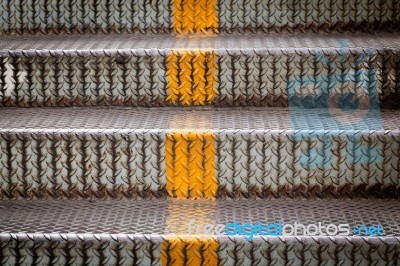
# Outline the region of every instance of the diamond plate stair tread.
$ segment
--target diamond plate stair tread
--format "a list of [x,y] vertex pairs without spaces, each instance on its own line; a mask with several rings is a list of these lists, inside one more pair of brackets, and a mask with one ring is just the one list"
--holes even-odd
[[[400,214],[399,200],[372,200],[360,199],[338,200],[256,200],[224,201],[150,200],[133,202],[129,200],[51,200],[34,200],[0,201],[0,212],[5,215],[0,216],[0,263],[7,265],[15,265],[19,263],[34,264],[40,262],[50,265],[69,264],[82,265],[176,265],[174,261],[187,266],[186,260],[198,260],[198,265],[211,265],[205,263],[213,257],[213,265],[290,265],[294,264],[327,265],[398,265],[400,250],[400,229],[397,222]],[[235,221],[242,223],[264,223],[280,221],[287,222],[314,223],[318,220],[322,223],[347,223],[351,226],[370,225],[379,225],[383,227],[385,236],[362,237],[358,236],[286,236],[282,237],[256,236],[249,242],[244,236],[215,235],[211,238],[201,235],[187,236],[187,226],[191,219],[196,219],[196,223],[225,224]],[[205,246],[204,250],[197,249],[198,245]],[[194,255],[184,250],[197,251]],[[208,254],[199,258],[196,254]]]
[[274,49],[295,48],[299,49],[320,48],[340,48],[339,40],[344,39],[348,40],[348,47],[353,48],[400,49],[400,34],[396,33],[358,34],[324,34],[320,34],[271,34],[267,35],[259,34],[229,34],[209,35],[201,36],[197,35],[191,36],[180,36],[164,34],[152,35],[130,35],[126,34],[118,35],[63,35],[3,36],[0,40],[0,55],[18,51],[38,51],[42,50],[59,51],[63,50],[68,51],[108,50],[125,49],[198,49],[220,49],[223,51],[227,49]]
[[341,122],[349,123],[348,129],[353,134],[361,129],[371,130],[371,133],[380,132],[387,134],[391,132],[398,133],[400,126],[399,116],[400,110],[390,110],[384,109],[380,110],[381,121],[377,122],[374,117],[363,120],[361,126],[351,126],[352,119],[357,120],[363,117],[355,114],[350,117],[343,115],[337,115],[335,119],[327,120],[326,109],[301,109],[295,108],[290,110],[283,108],[259,108],[255,107],[243,108],[147,108],[98,107],[94,108],[75,107],[71,108],[0,108],[0,132],[39,132],[43,131],[68,132],[74,131],[109,132],[140,130],[150,130],[154,132],[171,129],[192,130],[216,130],[233,130],[247,132],[257,130],[271,131],[294,130],[308,131],[313,130],[320,130],[331,131],[340,130]]
[[9,0],[1,2],[0,23],[0,34],[33,34],[41,32],[49,34],[57,33],[95,33],[128,32],[152,33],[169,32],[197,32],[208,30],[215,32],[275,32],[302,32],[361,31],[398,30],[400,5],[395,0],[389,1],[349,0],[339,2],[334,0],[315,2],[307,0],[294,1],[278,0],[266,2],[260,2],[255,0],[227,2],[223,0],[202,2],[196,1],[180,1],[160,0],[154,3],[144,1],[104,2],[88,2],[84,0],[79,0],[73,3],[51,0],[30,2],[23,5],[17,0]]
[[[400,197],[399,174],[400,149],[399,110],[385,110],[372,116],[362,117],[358,112],[347,115],[340,114],[334,117],[325,109],[239,108],[103,108],[0,108],[0,162],[2,166],[0,174],[0,198],[83,198],[87,197],[104,198],[139,198],[192,197],[223,198],[316,197],[320,198],[363,197],[396,198]],[[198,181],[180,180],[179,165],[189,167],[188,157],[207,161],[212,163],[201,168],[206,174]],[[205,143],[211,143],[208,149],[189,150],[189,143]],[[200,185],[194,191],[201,194],[190,194],[189,182]],[[211,184],[210,190],[199,189],[206,184]]]
[[400,236],[400,226],[398,222],[400,218],[400,200],[366,199],[300,199],[242,200],[238,201],[224,200],[219,201],[197,200],[141,200],[132,202],[131,200],[48,200],[0,200],[0,234],[22,234],[37,233],[48,234],[53,233],[66,234],[70,233],[81,234],[187,234],[187,227],[190,220],[195,219],[195,223],[226,224],[236,221],[240,223],[256,223],[260,221],[264,223],[274,223],[280,221],[287,223],[299,223],[308,224],[321,222],[326,224],[331,223],[347,223],[351,226],[370,225],[380,225],[384,228],[385,236]]
[[71,36],[7,36],[0,41],[0,107],[43,107],[96,106],[133,106],[150,107],[208,105],[219,107],[260,106],[280,107],[295,106],[318,108],[337,103],[337,98],[350,93],[358,96],[363,105],[368,101],[386,108],[400,108],[400,70],[396,67],[400,60],[400,34],[303,34],[262,35],[258,34],[238,34],[206,36],[140,35],[85,35],[81,37]]

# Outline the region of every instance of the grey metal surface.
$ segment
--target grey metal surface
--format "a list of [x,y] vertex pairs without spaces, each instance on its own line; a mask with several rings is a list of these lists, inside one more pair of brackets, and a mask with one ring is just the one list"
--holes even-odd
[[[229,106],[272,106],[276,107],[297,106],[316,108],[334,104],[342,95],[353,94],[365,104],[370,98],[385,108],[399,108],[400,69],[396,66],[400,63],[399,34],[343,34],[329,35],[325,34],[287,35],[226,34],[212,36],[176,37],[168,35],[152,36],[115,35],[83,36],[63,36],[2,37],[0,41],[0,106],[45,107],[66,106],[138,106],[152,107],[186,105],[199,105],[191,98],[183,103],[174,91],[184,85],[189,95],[202,95],[207,100],[200,104],[220,107]],[[181,81],[187,70],[201,80],[214,81],[203,95],[196,88],[204,86],[193,81]],[[209,54],[197,60],[182,59],[203,54]],[[208,65],[208,71],[203,71],[201,65]],[[214,62],[211,68],[207,60]],[[186,61],[185,68],[179,65]]]
[[[47,108],[32,109],[2,108],[0,118],[1,198],[40,197],[115,197],[143,198],[167,196],[166,167],[180,150],[177,146],[167,147],[175,138],[192,131],[203,142],[202,133],[210,132],[215,145],[212,151],[215,168],[211,169],[218,183],[217,197],[227,198],[312,197],[400,197],[399,136],[398,111],[385,110],[372,116],[367,116],[363,113],[338,114],[332,115],[326,109],[314,110],[307,109],[225,108],[218,109],[150,108]],[[198,155],[183,154],[185,156],[207,156],[203,149]]]
[[[398,32],[400,28],[400,1],[341,0],[259,1],[216,1],[218,25],[210,30],[219,35],[181,37],[169,34],[183,29],[174,28],[173,1],[160,0],[148,2],[141,0],[101,1],[81,0],[7,0],[0,2],[0,163],[0,265],[172,265],[196,263],[206,266],[211,255],[216,265],[400,265],[400,134],[399,111],[378,110],[366,113],[371,106],[400,107],[400,35],[387,33],[371,34],[324,34],[330,32]],[[196,224],[276,222],[325,223],[349,223],[351,227],[377,225],[384,227],[384,236],[254,237],[250,242],[242,236],[215,235],[212,248],[205,236],[186,237],[187,227],[193,218]],[[205,52],[215,55],[215,69],[208,71],[215,80],[216,98],[205,105],[221,107],[234,105],[237,109],[187,108],[96,108],[92,106],[162,106],[183,105],[169,100],[172,77],[167,73],[184,57]],[[215,156],[211,169],[206,169],[217,182],[216,201],[172,199],[171,182],[177,181],[167,176],[168,166],[178,154],[190,160],[197,156],[203,162]],[[352,114],[338,109],[340,98],[349,94],[360,100],[360,108]],[[5,108],[10,106],[27,107],[86,106],[93,108],[37,108],[27,109]],[[192,75],[212,57],[207,56],[199,65],[188,63]],[[241,108],[237,106],[290,106],[286,109]],[[325,32],[321,34],[271,34],[271,32]],[[189,147],[195,142],[203,145],[194,154]],[[189,138],[186,148],[180,150],[176,143]],[[206,151],[206,138],[213,140],[213,148]],[[253,32],[270,34],[230,34],[234,32]],[[316,108],[310,111],[293,108],[297,106]],[[130,33],[156,33],[160,35],[135,35]],[[170,60],[172,52],[177,54],[176,62]]]
[[2,1],[0,11],[0,27],[5,34],[38,33],[36,32],[55,33],[62,32],[75,33],[93,32],[92,33],[123,31],[136,32],[170,32],[172,24],[172,6],[170,1],[164,0],[158,1],[151,4],[144,0],[112,1],[87,1],[83,0],[73,1],[39,0],[41,1],[6,0],[8,1]]
[[[175,265],[173,261],[186,265],[187,261],[194,260],[199,263],[205,263],[208,256],[216,256],[215,264],[234,265],[288,265],[300,263],[314,265],[395,265],[399,262],[400,240],[400,229],[397,222],[400,211],[398,200],[370,200],[360,199],[338,200],[284,200],[254,201],[250,200],[232,201],[206,201],[156,200],[146,201],[114,200],[108,201],[70,200],[64,201],[47,199],[30,201],[0,201],[0,211],[7,215],[0,217],[0,263],[5,265],[16,264],[39,264],[108,265],[112,264],[125,265]],[[277,221],[311,223],[348,223],[355,226],[366,225],[380,225],[384,228],[385,236],[362,237],[358,236],[286,236],[282,237],[256,236],[250,241],[243,236],[231,236],[221,235],[215,236],[214,247],[208,246],[209,240],[203,236],[187,236],[187,224],[195,218],[194,226],[203,223],[216,224],[236,221],[246,223],[265,223]],[[193,245],[202,247],[197,253],[191,253]],[[161,259],[170,256],[172,260]],[[197,254],[203,254],[198,259]]]
[[72,108],[0,108],[0,132],[5,133],[32,133],[69,133],[91,133],[136,132],[145,131],[159,132],[174,129],[201,131],[208,130],[214,132],[229,130],[236,132],[256,132],[260,130],[266,132],[297,131],[312,132],[313,130],[334,131],[346,130],[354,134],[361,130],[370,130],[373,134],[396,135],[400,131],[399,110],[378,109],[376,117],[367,115],[363,112],[335,112],[339,109],[331,108],[332,117],[327,116],[329,109],[273,108],[248,107],[226,108],[198,107],[135,108],[121,107],[74,107]]
[[[324,224],[350,224],[351,228],[361,226],[381,225],[384,229],[384,236],[400,236],[400,201],[393,199],[286,199],[254,200],[243,199],[239,201],[223,200],[212,201],[206,200],[163,200],[157,199],[133,201],[128,199],[116,200],[61,200],[48,199],[44,200],[0,200],[0,232],[3,236],[7,234],[33,234],[37,233],[46,234],[153,234],[161,235],[174,234],[188,234],[189,222],[194,219],[194,226],[201,224],[228,224],[236,221],[242,224],[248,223],[253,224],[259,221],[264,224],[277,222],[290,223],[298,222],[306,225],[320,222]],[[194,235],[195,230],[191,230]]]
[[[388,265],[395,266],[399,264],[400,239],[396,237],[373,237],[369,238],[359,237],[350,238],[342,237],[329,238],[325,237],[290,237],[280,238],[258,237],[248,242],[244,237],[217,237],[218,246],[211,254],[219,259],[215,265],[295,265],[299,263],[313,265],[327,265],[331,266],[340,265],[346,266],[359,265]],[[167,250],[160,249],[164,243],[174,245],[174,242],[155,235],[127,235],[123,234],[115,235],[73,235],[17,234],[1,238],[0,246],[2,254],[1,263],[6,265],[25,264],[29,265],[41,263],[52,265],[165,265],[176,265],[172,262],[161,264],[161,254],[168,254]],[[187,261],[194,257],[183,255],[185,251],[193,248],[193,239],[182,238],[176,251],[180,256],[181,261]],[[202,243],[203,238],[198,238],[202,248],[207,249],[207,240]],[[200,259],[200,263],[206,263],[207,256]]]
[[219,31],[256,31],[269,32],[273,31],[282,32],[287,31],[291,32],[295,31],[306,32],[357,31],[382,31],[394,29],[398,29],[397,23],[399,20],[399,15],[398,11],[400,7],[398,1],[338,0],[326,0],[322,1],[314,0],[284,1],[286,0],[263,1],[253,0],[248,1],[244,0],[239,0],[231,2],[222,0],[217,0],[219,13]]
[[[358,31],[398,30],[400,5],[397,1],[340,0],[316,1],[305,0],[295,1],[269,1],[245,0],[230,1],[219,0],[207,2],[206,6],[212,15],[194,14],[192,19],[201,20],[206,20],[210,17],[219,22],[211,30],[223,32],[244,31],[275,32],[287,31],[291,32],[295,31],[304,32]],[[7,0],[1,2],[0,15],[0,32],[4,34],[42,33],[100,33],[123,32],[159,33],[182,29],[174,24],[180,16],[174,16],[175,6],[183,3],[165,0],[160,0],[153,3],[142,0],[110,1],[89,1],[85,0],[69,1],[44,0],[28,2],[21,0]],[[190,1],[190,6],[195,8],[199,1]]]
[[346,39],[348,43],[348,48],[400,49],[400,34],[380,32],[375,34],[345,33],[340,34],[336,33],[328,34],[324,33],[314,34],[271,34],[267,35],[259,34],[228,34],[224,33],[212,35],[182,35],[184,36],[166,34],[148,35],[118,34],[104,35],[105,34],[93,35],[33,35],[2,36],[0,39],[0,55],[6,55],[20,51],[43,52],[51,51],[54,53],[62,53],[62,51],[98,51],[109,50],[113,52],[118,49],[122,50],[127,49],[145,49],[150,51],[152,49],[160,50],[169,49],[213,49],[217,50],[234,49],[271,49],[294,48],[308,49],[311,48],[341,48],[339,40]]

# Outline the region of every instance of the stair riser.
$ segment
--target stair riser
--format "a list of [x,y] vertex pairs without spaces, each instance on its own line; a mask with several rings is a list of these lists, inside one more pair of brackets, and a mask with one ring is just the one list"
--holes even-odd
[[73,33],[150,32],[154,33],[165,32],[189,32],[204,31],[221,32],[246,31],[257,32],[286,31],[291,32],[295,31],[310,32],[395,30],[400,29],[400,3],[395,0],[384,1],[358,0],[335,0],[323,1],[311,0],[291,1],[279,0],[275,1],[245,0],[229,2],[218,0],[205,2],[193,0],[188,1],[174,0],[160,0],[150,4],[144,0],[102,1],[73,0],[69,1],[43,0],[36,1],[20,0],[2,1],[0,11],[0,30],[1,34],[44,33]]
[[400,140],[398,132],[372,134],[368,133],[356,135],[342,131],[336,135],[328,131],[316,135],[311,134],[306,131],[295,134],[291,131],[217,131],[212,133],[187,133],[168,131],[121,130],[117,133],[94,130],[63,132],[46,131],[26,133],[20,132],[2,132],[0,138],[1,198],[84,197],[118,197],[141,198],[155,197],[200,198],[224,198],[313,197],[400,197],[400,185],[399,181],[400,169]]
[[[78,52],[70,51],[27,51],[22,53],[17,51],[3,52],[0,59],[0,106],[19,106],[23,107],[42,106],[143,106],[210,105],[219,107],[228,106],[264,106],[283,107],[287,106],[316,107],[327,107],[337,103],[339,96],[351,93],[357,95],[361,103],[372,102],[385,108],[400,108],[400,52],[396,50],[376,50],[364,59],[367,50],[350,48],[346,54],[346,60],[342,66],[343,51],[339,49],[251,49],[182,50],[157,50],[83,51]],[[331,60],[333,64],[327,64],[325,60]]]
[[[400,261],[400,239],[395,237],[378,238],[374,239],[355,238],[350,241],[347,239],[338,237],[334,239],[317,237],[311,238],[255,238],[251,241],[247,241],[242,237],[220,237],[215,241],[216,247],[210,246],[204,239],[192,238],[182,238],[171,250],[165,249],[172,242],[169,237],[130,235],[126,236],[112,235],[101,236],[69,234],[62,236],[55,234],[44,235],[40,234],[28,235],[24,234],[12,235],[3,233],[0,237],[0,263],[10,265],[25,264],[34,265],[40,264],[83,265],[89,263],[95,265],[222,265],[248,265],[252,264],[269,265],[282,265],[289,264],[294,261],[312,265],[368,265],[397,265]],[[193,242],[198,242],[200,246],[200,253],[194,250]]]

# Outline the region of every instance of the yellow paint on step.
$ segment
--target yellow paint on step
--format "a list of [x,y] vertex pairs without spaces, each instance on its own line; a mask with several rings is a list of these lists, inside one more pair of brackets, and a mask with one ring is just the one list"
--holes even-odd
[[170,196],[174,198],[185,199],[189,198],[196,199],[200,198],[215,199],[217,188],[217,181],[215,167],[215,142],[214,133],[207,131],[197,132],[193,130],[186,132],[182,130],[175,130],[167,134],[166,147],[166,167],[167,189]]
[[210,32],[217,33],[218,29],[218,20],[216,0],[173,0],[173,27],[176,33],[180,34],[189,33],[197,33],[195,32],[209,33]]
[[204,185],[203,174],[205,168],[203,164],[203,157],[207,156],[204,154],[202,149],[203,143],[202,136],[200,135],[198,140],[188,140],[189,148],[188,162],[188,166],[189,172],[188,170],[189,190],[192,192],[190,196],[194,198],[203,198],[203,189]]
[[168,94],[167,101],[177,105],[181,105],[185,106],[192,105],[204,105],[212,103],[218,92],[215,87],[217,82],[216,72],[217,68],[217,55],[215,51],[210,49],[198,50],[181,50],[177,49],[171,51],[167,58],[167,69],[166,74],[168,82]]
[[216,238],[212,236],[200,235],[202,236],[180,236],[172,235],[166,237],[162,243],[161,248],[161,265],[166,266],[172,265],[177,266],[196,266],[205,265],[214,266],[218,265],[218,250],[219,244]]

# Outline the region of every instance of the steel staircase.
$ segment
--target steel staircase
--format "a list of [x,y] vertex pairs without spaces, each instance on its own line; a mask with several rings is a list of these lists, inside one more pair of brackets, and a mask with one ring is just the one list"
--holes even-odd
[[400,265],[400,2],[395,0],[167,0],[5,0],[0,3],[0,265]]

